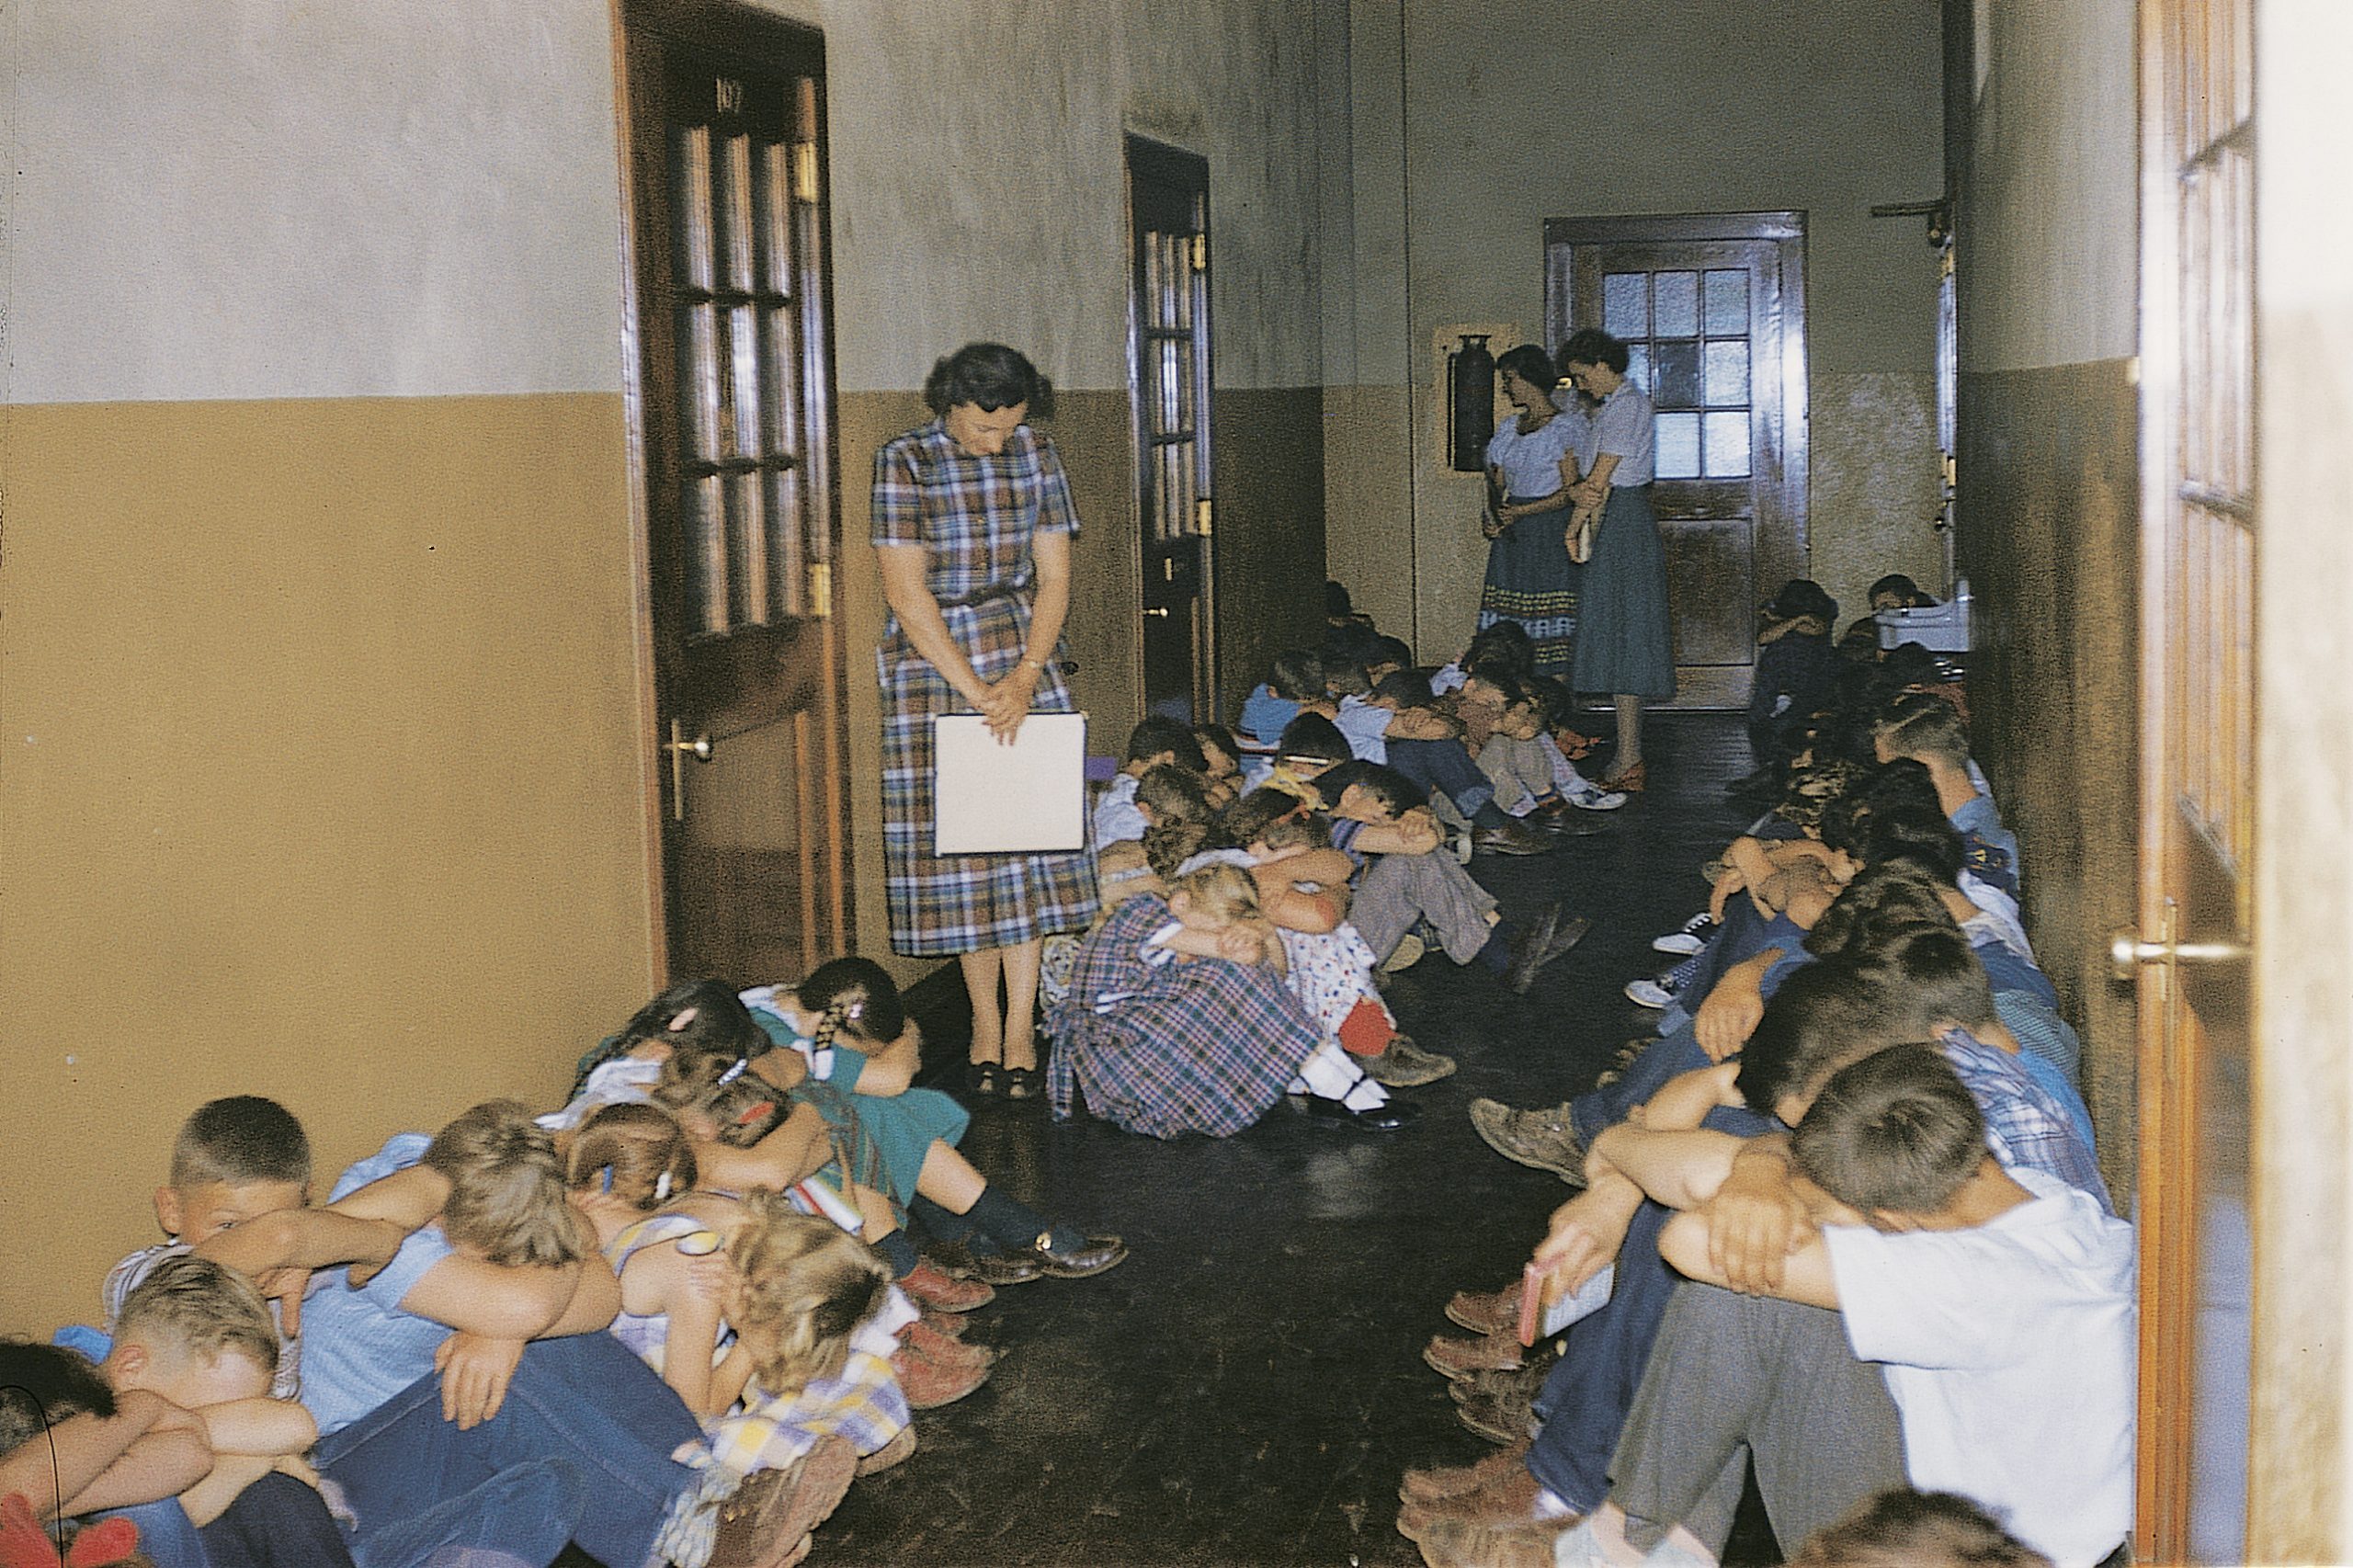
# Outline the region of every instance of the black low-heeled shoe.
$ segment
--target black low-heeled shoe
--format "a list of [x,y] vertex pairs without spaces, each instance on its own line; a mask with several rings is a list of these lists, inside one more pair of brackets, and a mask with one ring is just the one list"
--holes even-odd
[[1067,1279],[1086,1278],[1106,1272],[1126,1259],[1129,1253],[1122,1239],[1117,1235],[1086,1236],[1073,1245],[1059,1247],[1052,1244],[1050,1233],[1030,1248],[1026,1256],[1036,1260],[1041,1271],[1050,1277]]
[[1023,1100],[1038,1097],[1040,1086],[1040,1070],[1036,1067],[1009,1067],[1005,1070],[1003,1092],[1007,1099]]
[[1033,1281],[1043,1275],[1044,1267],[1033,1252],[977,1251],[962,1242],[932,1242],[923,1248],[924,1255],[952,1278],[976,1279],[995,1288]]
[[964,1077],[964,1085],[969,1092],[982,1096],[995,1096],[1000,1091],[1000,1074],[1004,1070],[1000,1062],[976,1062],[968,1064]]
[[1420,1118],[1420,1108],[1413,1103],[1392,1098],[1381,1105],[1357,1109],[1347,1107],[1342,1101],[1323,1096],[1304,1096],[1304,1109],[1311,1120],[1368,1131],[1392,1131],[1410,1125]]

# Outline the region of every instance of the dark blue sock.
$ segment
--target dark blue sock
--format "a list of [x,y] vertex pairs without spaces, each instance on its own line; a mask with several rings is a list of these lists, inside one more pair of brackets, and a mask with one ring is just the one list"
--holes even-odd
[[1085,1237],[1063,1227],[1051,1225],[1042,1215],[991,1187],[985,1187],[966,1217],[983,1233],[1010,1250],[1019,1250],[1037,1244],[1041,1237],[1051,1237],[1050,1244],[1060,1250],[1083,1244]]
[[967,1242],[974,1236],[974,1225],[969,1215],[959,1215],[918,1193],[908,1201],[907,1210],[911,1219],[921,1224],[925,1231],[943,1242]]
[[904,1279],[918,1267],[921,1261],[917,1251],[904,1231],[901,1230],[870,1244],[891,1267],[893,1279]]
[[1497,976],[1505,974],[1509,967],[1514,927],[1509,920],[1500,920],[1492,929],[1488,939],[1475,957],[1475,961]]

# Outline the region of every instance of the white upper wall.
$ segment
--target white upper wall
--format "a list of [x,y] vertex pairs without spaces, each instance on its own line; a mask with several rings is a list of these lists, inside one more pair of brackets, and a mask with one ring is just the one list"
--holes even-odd
[[1314,0],[1031,0],[1017,6],[999,0],[769,0],[774,10],[824,29],[829,68],[839,381],[846,391],[918,387],[935,358],[971,338],[995,338],[1025,348],[1057,382],[1085,389],[1125,386],[1128,289],[1123,133],[1133,131],[1208,158],[1218,383],[1229,389],[1319,384],[1318,115]]
[[[17,0],[5,40],[10,148],[7,398],[19,403],[618,391],[621,385],[620,224],[610,9],[599,0]],[[824,29],[828,53],[838,381],[846,391],[912,389],[939,354],[974,336],[1015,342],[1068,387],[1124,386],[1128,288],[1123,132],[1133,130],[1209,158],[1220,385],[1242,388],[1319,383],[1316,21],[1312,0],[936,5],[932,0],[776,0],[773,10]]]
[[2138,170],[2136,31],[2134,0],[1973,0],[1975,153],[1971,179],[1961,191],[1961,279],[1965,369],[1973,371],[2048,367],[2131,357],[2137,347]]
[[609,21],[604,5],[577,0],[17,0],[6,46],[14,180],[8,199],[7,398],[20,403],[601,391],[620,387],[619,220]]

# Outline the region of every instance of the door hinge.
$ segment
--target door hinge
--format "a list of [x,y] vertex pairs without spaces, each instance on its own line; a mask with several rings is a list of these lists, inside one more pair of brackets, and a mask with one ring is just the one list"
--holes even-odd
[[1196,503],[1195,532],[1199,537],[1209,538],[1213,536],[1213,502],[1209,498],[1200,498]]
[[820,200],[820,168],[817,144],[813,141],[792,143],[795,193],[799,199],[813,203]]
[[832,581],[830,562],[813,562],[808,569],[808,594],[811,617],[821,619],[830,618],[832,611]]
[[1191,269],[1198,273],[1207,272],[1209,266],[1209,243],[1205,233],[1197,233],[1191,236]]

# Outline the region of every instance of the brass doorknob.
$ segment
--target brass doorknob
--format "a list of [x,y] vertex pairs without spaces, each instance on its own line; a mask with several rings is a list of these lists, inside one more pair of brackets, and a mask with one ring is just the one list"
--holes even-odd
[[708,733],[702,733],[691,740],[675,739],[667,744],[666,749],[676,754],[690,755],[699,761],[709,763],[713,754],[713,745]]
[[2109,950],[2112,974],[2120,983],[2135,981],[2141,966],[2165,962],[2223,963],[2244,960],[2249,954],[2245,945],[2227,941],[2188,942],[2146,940],[2141,937],[2136,928],[2123,928],[2112,934]]
[[1165,607],[1146,607],[1144,612],[1145,616],[1155,618],[1167,618],[1171,611]]

